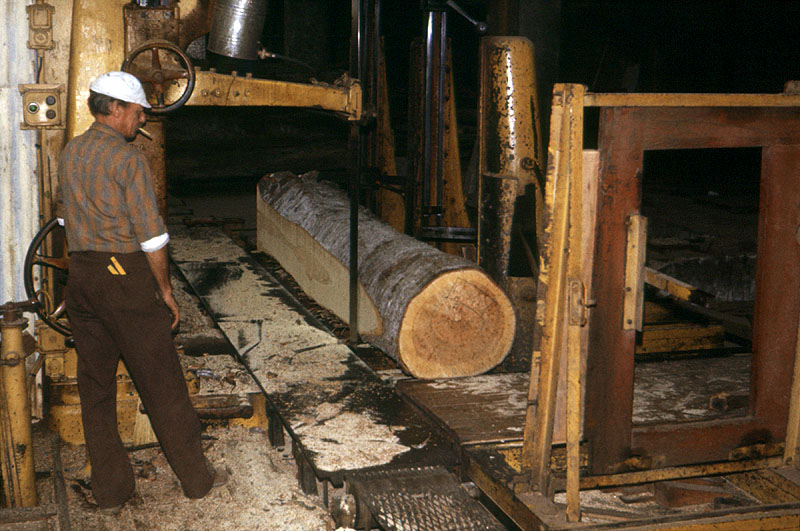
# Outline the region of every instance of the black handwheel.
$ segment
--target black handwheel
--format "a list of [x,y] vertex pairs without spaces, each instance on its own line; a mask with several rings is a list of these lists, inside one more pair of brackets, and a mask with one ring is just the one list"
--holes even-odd
[[[71,330],[67,322],[66,304],[64,298],[69,261],[65,230],[54,217],[44,225],[31,242],[27,251],[24,264],[23,277],[26,294],[29,299],[36,298],[39,302],[36,312],[40,318],[56,331],[66,336],[71,336]],[[44,270],[48,270],[47,276],[51,281],[53,295],[43,289],[37,290],[35,286],[36,281],[42,281]]]
[[[133,50],[122,63],[121,70],[135,75],[143,85],[148,101],[152,106],[150,113],[161,114],[175,110],[183,105],[190,97],[195,85],[195,70],[188,55],[178,46],[168,41],[150,41]],[[165,53],[165,58],[171,56],[177,57],[177,61],[170,61],[175,67],[163,67],[160,53]],[[176,98],[172,95],[177,91],[172,86],[180,87],[180,80],[186,80],[183,90]],[[151,56],[149,63],[145,60],[136,60],[146,52],[150,52]],[[168,94],[173,101],[166,102]]]

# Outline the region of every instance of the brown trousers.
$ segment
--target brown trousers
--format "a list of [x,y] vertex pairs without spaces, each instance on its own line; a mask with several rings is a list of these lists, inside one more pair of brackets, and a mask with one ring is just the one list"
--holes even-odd
[[[144,253],[117,254],[96,252],[73,252],[70,257],[66,302],[78,356],[78,383],[85,439],[92,468],[92,490],[99,507],[111,507],[124,503],[134,492],[133,470],[117,429],[116,400],[116,370],[120,357],[124,360],[167,460],[180,481],[185,495],[191,498],[203,497],[211,488],[214,479],[206,466],[201,444],[201,425],[189,399],[184,377],[171,336],[169,311],[156,295],[157,287]],[[113,255],[126,274],[112,274],[108,267]]]

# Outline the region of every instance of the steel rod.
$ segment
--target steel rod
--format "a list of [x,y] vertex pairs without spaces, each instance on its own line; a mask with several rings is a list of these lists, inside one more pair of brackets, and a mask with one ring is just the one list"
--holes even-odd
[[432,160],[432,131],[433,91],[433,66],[435,31],[435,13],[431,10],[428,14],[426,44],[425,73],[424,118],[423,163],[421,210],[423,217],[426,213],[427,208],[430,204],[430,195]]
[[[439,50],[439,59],[437,67],[438,72],[438,81],[436,89],[437,101],[437,112],[436,116],[437,126],[436,149],[436,198],[435,205],[440,208],[443,204],[443,189],[444,147],[445,115],[445,86],[447,55],[447,12],[441,12],[440,19],[440,30],[438,42]],[[437,214],[441,216],[441,211],[437,209]]]

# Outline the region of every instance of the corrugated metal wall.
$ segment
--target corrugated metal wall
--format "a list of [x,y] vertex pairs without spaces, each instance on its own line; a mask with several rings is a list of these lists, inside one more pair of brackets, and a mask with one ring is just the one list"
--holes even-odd
[[22,118],[21,97],[18,88],[19,84],[35,82],[34,67],[35,52],[27,48],[28,32],[26,5],[34,2],[15,0],[0,0],[0,304],[13,300],[18,301],[25,299],[22,270],[26,249],[38,229],[38,180],[36,174],[36,131],[20,130]]

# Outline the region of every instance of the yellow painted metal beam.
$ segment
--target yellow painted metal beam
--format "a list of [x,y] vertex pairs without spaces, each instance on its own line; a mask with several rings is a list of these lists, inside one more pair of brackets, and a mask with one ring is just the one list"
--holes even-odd
[[631,93],[586,93],[584,102],[586,107],[800,107],[800,94],[713,94],[705,93],[701,94]]
[[208,71],[197,71],[194,90],[186,105],[199,106],[262,106],[316,108],[345,114],[351,120],[358,120],[361,115],[361,86],[354,80],[347,80],[342,85],[314,84],[307,84],[237,76]]

